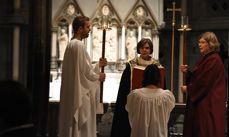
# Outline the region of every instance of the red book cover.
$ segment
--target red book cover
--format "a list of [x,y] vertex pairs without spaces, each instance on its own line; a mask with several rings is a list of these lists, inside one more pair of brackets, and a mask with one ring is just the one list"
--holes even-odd
[[[146,67],[138,66],[133,68],[132,77],[132,90],[135,89],[142,88],[143,73],[145,68]],[[161,76],[161,81],[160,88],[164,88],[165,78],[164,80],[165,73],[165,69],[163,68],[159,68]]]

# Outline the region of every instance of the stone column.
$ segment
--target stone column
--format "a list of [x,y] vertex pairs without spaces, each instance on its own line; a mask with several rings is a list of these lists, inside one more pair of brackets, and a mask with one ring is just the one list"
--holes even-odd
[[91,36],[92,34],[90,30],[90,32],[86,42],[87,47],[87,51],[90,57],[91,57],[92,53],[90,52],[92,52],[91,47]]
[[141,39],[142,27],[140,25],[138,28],[138,43]]
[[17,81],[19,77],[19,60],[20,54],[19,52],[20,46],[19,42],[20,44],[20,27],[16,26],[14,27],[13,38],[13,68],[11,69],[13,69],[12,73],[13,71],[12,77],[14,78],[12,79]]
[[[16,82],[19,78],[19,64],[20,50],[19,52],[20,46],[20,28],[19,26],[15,26],[13,32],[13,59],[12,76],[13,80],[16,80]],[[19,0],[14,0],[14,8],[15,10],[19,10],[21,6],[20,2],[21,4],[21,1]]]
[[29,37],[30,44],[29,46],[28,67],[28,87],[33,95],[33,112],[34,136],[38,137],[47,137],[47,133],[48,109],[49,95],[50,67],[51,35],[52,37],[51,30],[51,4],[51,0],[31,0],[30,3],[30,29],[31,34]]
[[68,33],[69,38],[69,42],[71,40],[72,36],[72,24],[70,24],[69,27],[69,33],[68,31],[69,35]]
[[126,54],[125,43],[125,27],[123,24],[122,29],[122,35],[121,33],[122,37],[121,52],[121,59],[124,60],[126,56],[125,52]]
[[57,68],[57,35],[58,27],[53,27],[52,30],[52,34],[51,49],[51,60],[50,64],[51,70],[53,68]]
[[153,41],[153,58],[157,59],[158,61],[159,57],[159,36],[158,35],[154,35],[153,38],[152,43]]

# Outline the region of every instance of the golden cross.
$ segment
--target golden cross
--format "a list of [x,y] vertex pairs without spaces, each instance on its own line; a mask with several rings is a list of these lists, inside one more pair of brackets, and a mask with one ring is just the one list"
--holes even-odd
[[173,26],[175,26],[175,12],[177,11],[181,11],[181,8],[176,9],[175,6],[176,3],[175,2],[171,3],[173,4],[173,8],[171,9],[172,8],[167,8],[167,11],[172,11],[173,12],[172,25]]
[[173,12],[172,25],[172,59],[171,63],[172,61],[171,66],[171,91],[173,94],[173,71],[174,57],[174,38],[175,24],[175,12],[177,11],[181,11],[180,7],[179,9],[176,9],[175,6],[175,2],[171,3],[173,4],[173,8],[171,9],[167,8],[167,11],[172,11]]

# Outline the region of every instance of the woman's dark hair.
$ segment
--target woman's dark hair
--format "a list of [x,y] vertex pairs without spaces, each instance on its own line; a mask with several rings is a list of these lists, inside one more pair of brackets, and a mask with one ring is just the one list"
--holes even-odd
[[145,68],[143,75],[143,77],[142,86],[145,87],[149,85],[156,85],[161,81],[161,77],[159,67],[158,69],[157,65],[153,64],[149,65]]
[[85,16],[77,16],[74,20],[72,24],[73,28],[73,30],[75,33],[78,32],[79,27],[84,27],[86,21],[89,21],[89,18]]
[[143,47],[147,42],[149,44],[150,50],[150,54],[154,53],[153,52],[153,44],[151,40],[147,38],[142,38],[141,41],[138,42],[137,47],[137,53],[140,54],[140,48]]

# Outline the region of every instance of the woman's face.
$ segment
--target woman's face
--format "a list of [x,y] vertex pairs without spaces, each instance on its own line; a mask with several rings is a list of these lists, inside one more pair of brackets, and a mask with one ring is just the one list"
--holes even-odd
[[209,45],[207,41],[203,38],[202,37],[199,41],[199,47],[201,54],[205,55],[209,53],[210,51]]
[[139,48],[141,58],[145,60],[147,60],[151,58],[150,55],[150,51],[151,53],[150,47],[148,43],[146,43],[143,47]]

